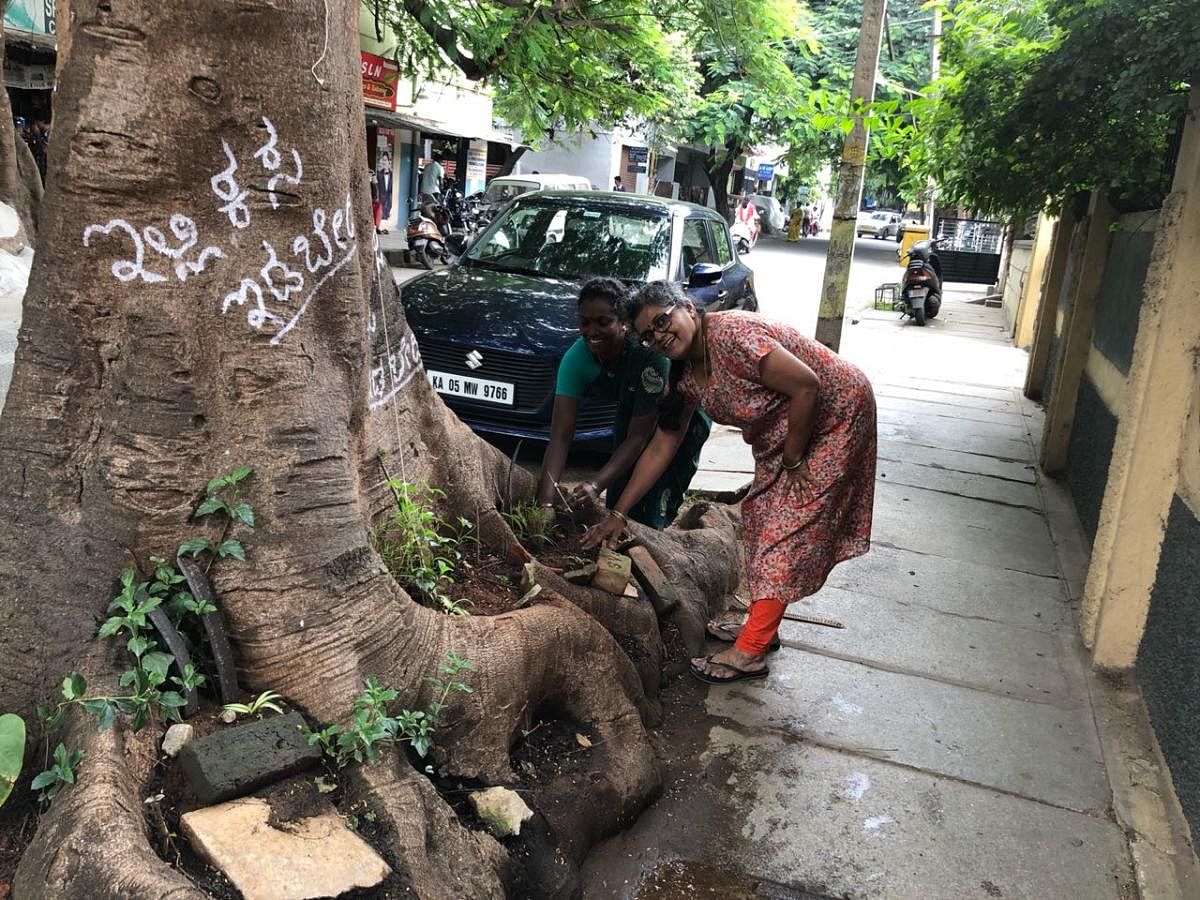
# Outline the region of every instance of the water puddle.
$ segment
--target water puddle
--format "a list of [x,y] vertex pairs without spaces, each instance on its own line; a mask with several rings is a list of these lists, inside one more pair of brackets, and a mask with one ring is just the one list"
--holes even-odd
[[635,900],[701,900],[705,898],[719,898],[723,900],[831,900],[825,895],[816,894],[755,878],[703,863],[676,860],[658,865],[645,877],[634,896]]

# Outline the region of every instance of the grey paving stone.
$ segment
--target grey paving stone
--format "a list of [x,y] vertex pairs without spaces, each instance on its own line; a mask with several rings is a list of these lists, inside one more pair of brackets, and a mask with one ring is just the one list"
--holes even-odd
[[1017,405],[1003,401],[986,401],[970,398],[971,402],[960,404],[938,402],[930,398],[917,399],[896,397],[881,390],[876,392],[877,405],[880,412],[892,415],[934,415],[957,419],[1013,426],[1025,429],[1025,419]]
[[784,729],[817,744],[849,750],[1083,812],[1102,814],[1112,799],[1090,709],[1086,704],[1067,708],[1004,697],[964,687],[871,668],[857,663],[786,649],[770,656],[770,676],[764,681],[742,683],[708,691],[707,711],[747,726]]
[[209,805],[247,794],[258,788],[317,765],[321,758],[320,748],[310,744],[300,730],[305,723],[300,713],[291,713],[281,716],[274,716],[221,730],[187,744],[179,753],[179,760],[184,776],[202,803]]
[[1006,460],[1031,461],[1035,459],[1034,448],[1023,428],[1012,426],[998,426],[966,420],[958,420],[940,416],[896,415],[881,409],[879,413],[878,433],[880,437],[922,446],[986,455]]
[[814,602],[792,607],[795,612],[809,612],[839,620],[847,627],[841,630],[784,620],[779,633],[785,643],[853,660],[863,661],[880,668],[915,674],[1033,701],[1072,706],[1086,702],[1086,694],[1072,667],[1068,668],[1064,642],[1074,637],[941,612],[930,607],[867,596],[836,588],[825,588]]
[[910,462],[879,458],[877,466],[877,478],[893,484],[911,485],[972,498],[1037,509],[1041,509],[1041,498],[1036,486],[1032,484],[974,474],[965,473],[934,467],[921,460],[920,448],[912,447],[914,457]]
[[1044,518],[1035,511],[942,493],[908,485],[892,484],[878,479],[876,483],[873,540],[908,550],[1044,575],[1057,575],[1057,561]]
[[843,563],[834,568],[825,588],[811,599],[819,604],[826,591],[840,588],[856,593],[924,606],[944,612],[1046,631],[1072,626],[1073,612],[1061,583],[1057,578],[1029,574],[1008,569],[877,545],[866,555]]
[[[739,833],[758,875],[786,884],[798,884],[825,895],[870,900],[956,900],[997,897],[1037,900],[1118,900],[1135,895],[1121,829],[1107,819],[1074,812],[902,767],[822,748],[758,730],[743,733],[720,727],[712,729],[707,757],[723,771],[733,804],[744,815]],[[810,839],[814,823],[819,823],[820,840]]]
[[1003,460],[983,455],[940,448],[931,448],[880,436],[878,451],[879,459],[920,461],[931,467],[982,475],[1033,484],[1038,480],[1033,462]]

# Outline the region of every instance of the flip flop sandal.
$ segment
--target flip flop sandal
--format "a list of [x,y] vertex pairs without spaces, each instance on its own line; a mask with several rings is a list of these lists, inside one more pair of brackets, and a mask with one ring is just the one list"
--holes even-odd
[[[735,643],[742,626],[736,623],[728,622],[715,625],[716,630],[723,634],[716,634],[706,622],[705,630],[708,637],[725,643]],[[781,640],[777,634],[767,647],[767,653],[778,651],[781,647]]]
[[724,662],[715,661],[711,655],[705,658],[707,663],[721,667],[735,673],[726,677],[720,677],[705,672],[689,664],[689,671],[692,676],[703,682],[711,684],[726,684],[742,680],[760,679],[768,676],[769,668],[765,666],[761,669],[751,670],[743,669]]

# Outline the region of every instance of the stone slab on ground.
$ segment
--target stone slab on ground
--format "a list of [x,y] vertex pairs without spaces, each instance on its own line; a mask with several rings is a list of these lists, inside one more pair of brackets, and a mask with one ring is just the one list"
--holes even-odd
[[753,475],[748,473],[718,471],[707,469],[700,469],[693,478],[689,486],[689,490],[713,494],[736,492],[747,486],[752,481]]
[[923,676],[1035,702],[1080,703],[1086,699],[1082,686],[1073,680],[1074,670],[1062,643],[1074,637],[948,614],[923,606],[864,596],[834,588],[826,588],[820,601],[797,610],[832,617],[845,623],[845,629],[837,630],[784,620],[779,635],[787,645],[845,659],[861,660],[877,668]]
[[1035,485],[1010,480],[935,468],[920,460],[920,454],[915,452],[913,461],[900,461],[879,459],[877,465],[877,478],[896,484],[910,485],[971,498],[1040,510],[1040,495]]
[[1024,571],[1034,574],[1052,576],[1058,573],[1056,556],[1044,518],[1035,511],[947,494],[907,485],[894,485],[881,480],[876,482],[873,541],[918,552]]
[[[1017,404],[1004,401],[978,401],[966,404],[943,403],[931,398],[916,399],[893,396],[881,390],[876,393],[877,406],[880,413],[892,416],[903,415],[939,416],[960,421],[972,421],[996,425],[1014,426],[1024,429],[1026,425],[1025,419]],[[975,403],[986,403],[982,407]]]
[[956,472],[975,474],[1033,484],[1038,482],[1032,462],[999,459],[983,455],[915,444],[901,440],[888,439],[881,436],[878,447],[879,460],[922,462],[932,468],[944,469]]
[[1024,431],[1011,426],[995,426],[973,421],[952,419],[942,416],[890,416],[885,412],[880,415],[878,426],[878,438],[924,446],[985,455],[1005,460],[1032,462],[1035,458],[1033,447]]
[[180,819],[183,832],[200,855],[225,874],[246,900],[304,900],[308,898],[337,897],[351,890],[371,888],[383,881],[392,871],[385,861],[355,833],[350,831],[331,803],[321,814],[286,823],[286,830],[277,829],[268,823],[272,807],[262,798],[248,797],[187,813]]
[[[1133,896],[1128,859],[1121,830],[1106,818],[1090,816],[866,758],[852,756],[760,732],[749,738],[730,729],[714,728],[708,753],[729,768],[726,784],[746,813],[740,836],[752,848],[759,875],[785,883],[819,885],[823,894],[856,898],[954,900],[971,897],[1118,899]],[[803,840],[804,822],[821,820],[821,841]]]
[[1094,815],[1102,815],[1112,799],[1090,707],[1085,703],[1066,707],[1001,696],[960,686],[872,668],[853,662],[783,649],[770,657],[770,678],[708,691],[706,711],[750,727],[783,730],[822,746],[859,752],[891,762]]
[[314,766],[321,761],[321,748],[310,744],[300,730],[306,723],[298,712],[281,716],[272,716],[243,725],[224,729],[187,744],[179,753],[179,761],[185,778],[202,803],[209,805],[240,796]]
[[[841,589],[863,595],[923,606],[952,614],[1052,632],[1069,623],[1073,614],[1060,581],[1053,577],[1030,574],[1009,569],[915,552],[900,548],[875,545],[868,554],[835,567],[824,589],[796,608],[802,612],[810,602],[820,607],[828,604],[826,591]],[[841,598],[831,598],[834,605]]]

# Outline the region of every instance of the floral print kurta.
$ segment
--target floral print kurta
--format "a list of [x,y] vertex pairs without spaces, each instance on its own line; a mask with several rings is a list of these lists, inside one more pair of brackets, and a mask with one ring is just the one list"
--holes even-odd
[[[876,406],[869,380],[859,369],[794,328],[747,313],[729,311],[708,314],[702,321],[711,377],[702,391],[686,371],[678,387],[687,401],[703,408],[716,422],[742,428],[744,438],[753,448],[756,475],[741,508],[751,600],[774,598],[789,603],[818,591],[834,565],[869,551],[876,463]],[[813,370],[820,382],[815,425],[805,457],[814,479],[814,498],[805,505],[792,489],[790,476],[782,469],[782,451],[788,428],[790,398],[761,384],[759,370],[763,358],[781,346]]]

